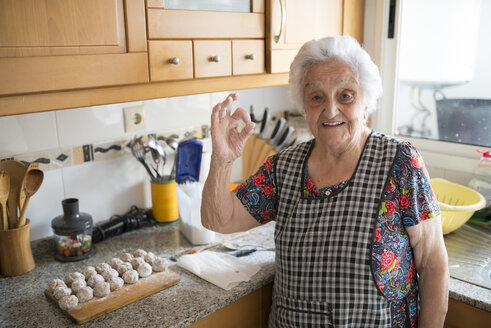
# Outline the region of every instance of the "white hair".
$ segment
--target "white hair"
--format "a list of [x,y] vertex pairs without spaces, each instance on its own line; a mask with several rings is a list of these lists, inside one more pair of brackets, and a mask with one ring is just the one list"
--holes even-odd
[[304,105],[303,101],[304,93],[304,83],[306,75],[311,68],[316,64],[327,63],[334,61],[340,61],[349,65],[352,69],[364,93],[364,99],[370,113],[376,109],[377,100],[382,94],[382,82],[378,68],[367,53],[354,38],[347,36],[328,37],[307,42],[303,45],[294,59],[290,67],[289,79],[290,91],[290,97],[298,108],[304,110]]

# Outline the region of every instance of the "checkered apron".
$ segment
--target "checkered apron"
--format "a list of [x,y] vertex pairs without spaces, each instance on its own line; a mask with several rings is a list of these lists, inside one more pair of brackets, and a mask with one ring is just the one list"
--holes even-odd
[[344,188],[336,193],[317,198],[307,198],[303,192],[303,180],[306,163],[314,144],[314,140],[301,144],[282,153],[277,158],[275,175],[278,198],[278,211],[275,230],[276,260],[273,306],[270,317],[270,327],[390,327],[391,321],[390,302],[378,291],[371,269],[371,252],[381,199],[399,146],[395,140],[373,131],[367,141],[354,174]]

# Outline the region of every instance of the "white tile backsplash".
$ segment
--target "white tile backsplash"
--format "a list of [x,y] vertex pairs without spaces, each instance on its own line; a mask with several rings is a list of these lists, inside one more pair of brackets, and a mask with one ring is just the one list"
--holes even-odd
[[[212,107],[218,102],[223,100],[230,92],[213,93],[160,99],[63,110],[50,112],[0,117],[0,158],[21,154],[60,149],[88,144],[100,144],[108,141],[129,139],[133,135],[193,128],[200,125],[209,124]],[[114,214],[124,214],[134,205],[147,208],[151,207],[150,185],[148,175],[140,163],[128,153],[113,159],[102,160],[45,171],[45,179],[39,191],[32,197],[26,214],[31,220],[31,240],[52,236],[51,220],[62,213],[61,201],[66,198],[78,198],[80,202],[80,211],[88,213],[92,216],[95,223],[107,220]],[[260,119],[265,106],[275,112],[293,108],[287,97],[287,87],[272,87],[261,89],[240,90],[238,105],[247,110],[253,104],[256,110],[256,114]],[[129,133],[125,133],[123,108],[143,104],[146,111],[147,125],[145,130]],[[241,158],[233,166],[231,182],[239,182],[241,178]],[[173,155],[169,155],[169,163],[172,163]],[[166,172],[170,172],[170,164],[167,164]]]
[[201,94],[188,96],[167,98],[152,100],[148,100],[144,102],[147,116],[147,131],[152,132],[170,130],[206,124],[210,124],[211,107],[209,94]]
[[42,113],[28,114],[0,117],[0,158],[10,157],[11,155],[40,151],[57,147],[58,141],[55,117],[55,112]]
[[31,221],[30,234],[31,241],[37,239],[52,235],[51,220],[56,216],[62,214],[61,202],[65,197],[63,187],[62,169],[45,171],[44,172],[44,180],[38,192],[31,197],[27,208],[26,215]]
[[125,134],[124,127],[124,120],[122,108],[130,105],[117,104],[109,105],[88,107],[65,110],[56,112],[60,142],[60,147],[81,145],[101,141],[115,139]]
[[150,207],[149,184],[148,174],[140,163],[131,156],[128,156],[112,160],[86,163],[82,165],[69,167],[63,169],[63,182],[65,193],[65,198],[79,198],[80,211],[88,213],[92,215],[94,222],[98,222],[108,220],[113,214],[123,214],[129,210],[132,205],[140,207]]
[[277,113],[282,111],[295,109],[293,102],[289,99],[288,92],[288,86],[277,86],[279,87],[259,88],[234,91],[220,92],[211,94],[211,107],[220,102],[226,99],[226,98],[230,93],[235,92],[239,94],[239,97],[237,101],[233,106],[233,108],[241,107],[248,111],[249,111],[251,104],[254,108],[254,112],[256,119],[260,119],[264,111],[265,107],[269,107],[272,114]]

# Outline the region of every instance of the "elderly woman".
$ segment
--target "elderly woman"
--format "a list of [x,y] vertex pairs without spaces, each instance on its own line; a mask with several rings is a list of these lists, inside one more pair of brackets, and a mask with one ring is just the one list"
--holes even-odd
[[[257,173],[231,193],[229,187],[232,163],[239,157],[254,126],[245,110],[239,108],[231,115],[231,108],[238,95],[232,94],[214,107],[211,120],[213,148],[211,168],[203,191],[202,219],[203,225],[218,232],[229,233],[246,230],[272,220],[276,222],[274,235],[276,251],[274,293],[270,321],[271,327],[442,327],[447,309],[448,285],[447,256],[443,241],[439,207],[430,184],[430,179],[418,151],[407,142],[370,130],[365,124],[369,112],[375,109],[377,100],[382,91],[380,74],[368,55],[352,37],[343,36],[310,41],[303,46],[291,65],[289,85],[293,102],[304,111],[313,139],[287,149],[269,158]],[[239,132],[240,120],[246,124]]]

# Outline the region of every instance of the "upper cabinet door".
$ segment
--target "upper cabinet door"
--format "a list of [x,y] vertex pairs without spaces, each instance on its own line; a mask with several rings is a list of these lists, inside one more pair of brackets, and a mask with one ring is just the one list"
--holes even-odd
[[[42,0],[1,0],[0,5],[0,53],[2,57],[39,55],[72,54],[106,52],[116,53],[125,51],[124,14],[122,2],[115,0],[100,1],[92,0],[83,1],[71,0],[58,1]],[[92,49],[96,46],[100,49]]]
[[198,0],[189,0],[185,1],[177,0],[147,0],[148,29],[149,39],[185,39],[208,38],[264,38],[265,30],[264,0],[210,0],[206,1]]
[[273,73],[284,72],[288,72],[291,62],[301,46],[307,41],[328,36],[334,36],[348,33],[359,25],[363,26],[363,21],[359,22],[351,17],[356,9],[363,14],[364,0],[267,0],[267,6],[269,14],[267,17],[266,35],[268,51],[267,64],[268,72]]
[[144,0],[1,0],[0,5],[0,71],[5,72],[0,78],[0,95],[72,89],[147,82],[148,74]]
[[297,49],[304,43],[310,40],[328,36],[340,35],[342,32],[342,18],[343,10],[342,6],[343,0],[271,0],[272,7],[271,14],[272,49]]

